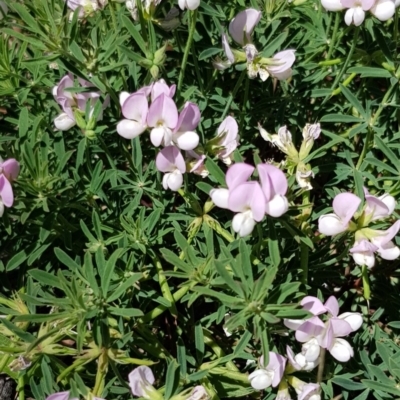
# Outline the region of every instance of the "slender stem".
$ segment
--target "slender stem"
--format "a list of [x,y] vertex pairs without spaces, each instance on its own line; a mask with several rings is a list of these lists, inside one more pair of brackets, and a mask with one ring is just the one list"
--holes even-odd
[[325,364],[326,349],[321,347],[320,350],[319,363],[317,377],[317,383],[321,383],[323,379],[324,366]]
[[95,385],[93,391],[93,395],[96,397],[100,397],[105,386],[105,378],[108,366],[107,351],[106,347],[102,349],[102,354],[99,356],[95,381]]
[[196,26],[197,16],[197,9],[195,10],[190,12],[189,17],[190,26],[189,30],[189,34],[184,53],[178,80],[178,85],[177,89],[178,93],[180,93],[182,85],[188,58],[191,48],[194,35]]
[[245,69],[240,76],[239,79],[236,84],[233,91],[228,100],[225,108],[221,118],[222,121],[226,116],[228,113],[232,102],[242,84],[243,81],[247,73],[247,72]]
[[373,136],[373,129],[378,119],[384,108],[387,104],[387,102],[394,89],[398,84],[396,80],[396,83],[391,86],[387,91],[384,96],[376,112],[370,122],[370,124],[364,144],[363,148],[357,163],[356,167],[357,171],[361,166],[364,159],[369,149],[370,143]]
[[25,400],[25,392],[24,388],[25,384],[24,379],[24,374],[20,374],[20,375],[18,378],[18,399],[21,400]]
[[335,22],[331,39],[329,45],[328,53],[326,59],[326,60],[330,60],[331,57],[334,49],[334,45],[336,41],[336,38],[340,21],[341,19],[341,14],[337,12],[335,18]]
[[[356,26],[354,36],[352,44],[350,50],[343,66],[336,78],[331,88],[332,92],[335,90],[340,80],[345,72],[352,57],[358,40],[359,32],[360,28]],[[322,103],[322,105],[326,103],[331,96],[332,95],[327,95],[329,96],[326,96]]]
[[[212,349],[218,358],[221,358],[225,356],[225,354],[222,348],[218,346],[218,345],[215,341],[215,340],[212,336],[209,331],[203,328],[204,342],[207,345]],[[232,361],[230,361],[226,363],[227,370],[228,369],[232,371],[240,371]]]
[[243,99],[242,111],[241,115],[240,122],[239,132],[242,132],[244,122],[246,113],[246,107],[248,99],[249,91],[249,87],[250,81],[248,78],[246,81],[244,94]]
[[368,269],[366,265],[363,265],[362,268],[362,277],[364,293],[364,298],[368,301],[370,300],[371,296],[370,285]]
[[307,245],[305,243],[301,242],[300,253],[301,258],[300,262],[302,273],[302,283],[305,285],[309,284],[308,283],[308,269],[309,253],[309,249]]

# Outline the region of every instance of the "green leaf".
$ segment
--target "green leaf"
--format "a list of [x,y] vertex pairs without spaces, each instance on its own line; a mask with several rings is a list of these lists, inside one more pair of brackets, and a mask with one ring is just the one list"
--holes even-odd
[[382,392],[393,394],[397,396],[400,396],[400,390],[397,386],[396,382],[394,381],[392,385],[384,384],[376,381],[370,380],[361,380],[362,383],[368,388],[373,390],[384,391]]
[[107,307],[108,311],[112,314],[116,316],[129,317],[140,317],[144,315],[142,311],[138,309],[134,308],[127,308],[111,307]]
[[195,342],[196,356],[198,363],[198,365],[201,365],[203,360],[205,347],[204,340],[203,328],[200,321],[197,321],[195,327]]
[[6,271],[9,272],[15,269],[19,266],[26,260],[28,256],[26,253],[25,249],[23,250],[22,250],[13,256],[8,262],[6,266]]
[[135,26],[132,22],[131,19],[123,15],[121,18],[123,24],[127,29],[131,35],[132,37],[140,48],[144,55],[145,53],[146,55],[147,49],[146,44],[142,37],[142,36],[138,31]]
[[[111,280],[116,264],[117,260],[121,258],[124,252],[125,254],[126,249],[116,249],[107,261],[102,275],[101,276],[101,288],[104,295],[108,294],[109,287]],[[102,249],[97,250],[102,252]]]
[[177,388],[179,384],[179,366],[176,362],[175,360],[174,360],[169,363],[167,370],[166,379],[165,391],[164,396],[164,400],[169,400],[174,393],[175,393]]
[[400,164],[398,156],[395,155],[393,151],[389,148],[377,134],[374,135],[374,140],[377,146],[385,155],[396,169],[400,172]]
[[127,280],[118,286],[118,288],[111,292],[109,297],[107,298],[107,302],[111,302],[116,300],[130,288],[134,285],[133,284],[143,277],[143,273],[134,273],[134,274],[130,276]]
[[69,256],[61,249],[60,248],[56,248],[55,247],[54,252],[59,261],[69,268],[72,272],[76,271],[80,269],[80,266]]
[[216,163],[216,162],[209,157],[207,157],[206,162],[206,167],[210,173],[212,177],[216,179],[219,185],[224,186],[225,188],[226,184],[225,179],[225,175],[223,171],[221,169]]
[[275,228],[275,220],[271,218],[268,218],[268,223],[269,235],[268,242],[269,254],[271,258],[273,265],[277,267],[279,266],[281,260],[279,246]]

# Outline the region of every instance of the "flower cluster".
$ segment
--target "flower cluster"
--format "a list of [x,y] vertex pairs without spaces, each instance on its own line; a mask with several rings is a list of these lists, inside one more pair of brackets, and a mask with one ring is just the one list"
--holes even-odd
[[66,1],[68,7],[73,11],[74,11],[79,8],[78,18],[82,19],[88,16],[97,11],[102,9],[108,4],[108,0],[63,0]]
[[[82,129],[87,129],[83,117],[86,113],[87,108],[89,108],[89,121],[88,125],[94,125],[94,121],[90,121],[93,117],[96,121],[102,119],[102,111],[109,105],[109,97],[107,96],[97,116],[93,115],[96,103],[100,100],[100,92],[96,91],[86,91],[75,93],[67,89],[75,87],[74,77],[70,72],[60,80],[58,85],[53,88],[52,92],[55,99],[61,107],[63,111],[55,118],[54,123],[56,128],[62,131],[68,130],[77,124]],[[90,88],[94,86],[91,83],[78,77],[78,84],[83,88]]]
[[263,139],[271,143],[287,155],[286,166],[290,175],[295,171],[296,180],[301,189],[309,190],[313,189],[309,179],[315,177],[310,165],[305,163],[305,160],[309,154],[314,144],[314,141],[319,138],[321,132],[321,128],[319,123],[315,124],[306,124],[302,131],[303,141],[299,151],[296,149],[292,141],[292,135],[285,125],[279,129],[277,134],[270,134],[259,125],[259,131]]
[[[301,369],[310,370],[317,365],[321,347],[328,350],[335,359],[342,362],[346,362],[354,355],[353,350],[349,343],[342,338],[359,329],[363,323],[362,314],[347,312],[339,315],[339,305],[337,299],[333,296],[329,297],[327,301],[323,304],[318,298],[311,296],[306,296],[300,303],[304,309],[310,312],[313,316],[305,320],[300,320],[284,319],[285,326],[296,331],[295,337],[297,341],[303,343],[300,355],[294,356],[291,350],[288,351],[288,356],[293,367],[297,370]],[[319,316],[326,313],[326,320],[324,323]]]
[[[400,249],[392,241],[400,229],[400,220],[396,221],[390,228],[384,231],[380,230],[372,229],[368,227],[371,222],[389,217],[394,211],[396,204],[395,199],[388,194],[377,197],[370,194],[366,188],[364,188],[365,198],[365,205],[362,213],[356,213],[362,201],[359,197],[351,193],[341,193],[336,196],[333,201],[333,209],[334,213],[323,215],[319,218],[319,231],[328,236],[334,236],[347,231],[355,232],[355,241],[353,246],[350,250],[356,264],[372,268],[375,264],[375,253],[377,253],[384,259],[389,260],[393,260],[400,256]],[[354,217],[356,222],[350,220]]]
[[215,68],[222,70],[227,68],[235,63],[242,62],[247,62],[248,77],[253,78],[260,77],[262,81],[267,80],[269,76],[282,80],[289,78],[292,74],[291,67],[295,60],[295,50],[287,50],[279,52],[271,58],[261,57],[253,42],[252,44],[251,36],[256,26],[261,18],[261,12],[250,8],[239,13],[230,23],[229,28],[229,32],[234,41],[242,46],[243,51],[239,51],[231,49],[226,34],[222,33],[222,45],[226,56],[226,60],[217,60],[214,64]]
[[336,11],[347,10],[344,18],[347,25],[353,24],[357,26],[361,25],[365,18],[365,12],[368,11],[381,21],[385,21],[393,17],[396,7],[400,5],[400,0],[386,0],[321,0],[323,7],[329,11]]
[[4,207],[11,207],[14,202],[14,196],[12,187],[11,183],[18,177],[20,169],[19,163],[14,159],[8,159],[4,161],[0,157],[0,218],[4,213]]
[[253,231],[256,221],[260,222],[266,214],[275,217],[279,217],[285,213],[288,209],[288,201],[285,196],[287,191],[288,186],[286,178],[283,172],[278,168],[269,164],[259,164],[257,167],[260,183],[253,181],[248,181],[255,169],[253,166],[243,163],[236,163],[229,168],[226,174],[226,182],[227,188],[220,188],[211,190],[210,195],[213,201],[218,207],[230,210],[237,213],[234,217],[232,223],[233,230],[238,233],[241,237],[249,235]]

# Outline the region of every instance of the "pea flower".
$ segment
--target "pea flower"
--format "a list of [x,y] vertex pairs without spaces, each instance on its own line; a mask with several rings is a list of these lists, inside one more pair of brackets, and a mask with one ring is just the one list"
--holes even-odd
[[211,143],[212,150],[225,164],[230,165],[232,162],[230,155],[235,151],[239,143],[238,126],[236,120],[232,117],[228,115],[222,122],[218,128],[216,138],[210,141]]
[[[100,93],[97,91],[90,92],[74,93],[65,89],[75,86],[73,74],[69,73],[60,80],[58,85],[53,88],[52,92],[55,99],[62,108],[63,112],[59,116],[55,118],[54,123],[57,129],[64,131],[68,130],[77,124],[79,116],[85,114],[87,102],[90,106],[90,111],[89,116],[91,117],[97,101],[100,101]],[[93,85],[89,82],[80,78],[77,80],[81,87],[92,87]],[[109,103],[109,97],[106,98],[102,106],[103,109],[107,107]],[[102,117],[102,112],[96,117],[99,121]]]
[[338,11],[346,9],[345,18],[345,23],[349,25],[353,24],[357,26],[361,25],[365,18],[366,11],[368,11],[381,21],[385,21],[391,18],[394,14],[396,5],[393,0],[321,0],[322,6],[328,11]]
[[320,391],[320,385],[313,383],[307,383],[293,376],[289,376],[288,380],[291,385],[295,390],[298,396],[298,400],[321,400]]
[[346,231],[349,227],[350,220],[354,215],[358,208],[361,202],[361,199],[355,195],[350,193],[340,193],[334,198],[333,203],[333,207],[334,213],[327,214],[320,217],[318,222],[319,224],[319,231],[324,234],[328,236],[333,236]]
[[198,8],[200,4],[200,0],[178,0],[179,7],[183,10],[187,9],[190,10],[194,10]]
[[205,161],[206,157],[204,154],[200,154],[196,153],[194,150],[190,150],[186,152],[187,161],[186,159],[187,168],[190,173],[195,173],[193,174],[199,175],[204,178],[208,176],[209,172],[205,166]]
[[233,230],[238,233],[240,237],[246,236],[252,232],[256,223],[262,220],[265,214],[275,217],[281,216],[288,208],[288,203],[285,195],[287,188],[287,183],[286,178],[282,171],[272,165],[264,164],[259,164],[257,168],[260,178],[261,185],[257,182],[253,181],[247,182],[255,169],[253,166],[243,163],[236,163],[229,168],[226,175],[226,181],[227,189],[221,188],[211,190],[210,195],[213,201],[218,207],[227,209],[239,213],[234,216],[232,223]]
[[[313,314],[313,317],[305,320],[296,320],[284,319],[285,326],[296,331],[295,337],[299,342],[304,343],[302,350],[305,360],[309,362],[316,361],[319,356],[320,352],[319,346],[328,350],[334,358],[342,362],[348,361],[354,354],[353,350],[348,342],[341,338],[359,329],[363,322],[361,314],[357,313],[347,312],[339,315],[339,305],[337,299],[333,296],[329,297],[324,305],[318,298],[311,296],[306,296],[300,303],[304,309]],[[328,313],[327,319],[325,323],[318,316]]]
[[8,159],[4,161],[0,158],[0,213],[0,218],[4,213],[4,207],[12,207],[14,200],[14,196],[12,187],[11,183],[18,177],[20,169],[19,163],[14,159]]
[[291,67],[295,60],[295,51],[291,49],[282,51],[277,53],[271,58],[265,58],[260,55],[256,47],[252,42],[251,37],[256,26],[261,18],[261,11],[250,8],[239,13],[230,23],[229,28],[229,32],[235,42],[241,46],[243,51],[232,50],[229,45],[226,35],[222,33],[222,46],[226,56],[226,60],[218,60],[213,63],[216,69],[223,70],[236,62],[246,62],[248,75],[251,79],[259,76],[263,82],[270,76],[282,80],[289,78],[292,74]]
[[[162,0],[141,0],[143,10],[147,15],[151,15],[153,10],[161,1]],[[130,12],[133,19],[136,21],[139,19],[138,15],[138,11],[136,3],[136,0],[126,0],[125,4],[127,8]]]
[[129,386],[133,395],[137,397],[142,397],[148,399],[161,400],[162,397],[153,386],[155,379],[154,375],[150,368],[146,366],[140,366],[131,371],[131,372],[128,376]]
[[68,7],[73,11],[74,11],[79,8],[79,12],[78,16],[79,18],[83,18],[97,11],[102,9],[108,4],[108,0],[63,0],[66,1]]
[[284,373],[286,361],[286,358],[274,352],[269,352],[269,362],[267,366],[264,366],[263,359],[263,355],[260,359],[260,363],[261,367],[250,374],[248,378],[252,387],[257,390],[263,390],[271,386],[276,387],[280,383]]
[[[310,371],[314,369],[319,363],[319,357],[320,347],[314,338],[315,342],[311,345],[318,346],[318,353],[317,357],[311,357],[307,357],[307,352],[311,346],[304,344],[302,348],[302,352],[295,355],[292,349],[287,345],[286,350],[287,357],[290,363],[295,370],[299,370]],[[313,358],[311,362],[309,358]]]
[[186,171],[186,167],[184,159],[178,148],[174,146],[167,146],[161,150],[158,154],[156,158],[156,166],[158,170],[165,173],[163,179],[162,183],[165,190],[169,189],[175,191],[176,191],[182,186],[183,182],[183,175]]

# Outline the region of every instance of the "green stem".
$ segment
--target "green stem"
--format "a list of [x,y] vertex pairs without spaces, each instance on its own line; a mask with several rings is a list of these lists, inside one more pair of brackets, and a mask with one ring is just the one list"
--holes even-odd
[[223,113],[221,117],[221,120],[225,119],[225,118],[228,113],[232,102],[242,84],[243,81],[247,74],[247,70],[243,70],[235,86],[233,91],[228,100],[225,108]]
[[335,22],[331,39],[329,44],[329,48],[326,60],[330,60],[331,57],[334,49],[334,45],[336,41],[336,38],[338,30],[339,24],[342,18],[341,13],[337,12],[335,18]]
[[[349,63],[353,55],[358,39],[360,28],[356,26],[354,36],[352,44],[350,50],[343,66],[336,78],[331,89],[333,93],[339,83],[343,75],[347,69]],[[326,96],[322,103],[322,105],[326,103],[331,96],[332,95],[327,95],[329,96]]]
[[323,379],[324,366],[325,364],[326,349],[321,347],[320,350],[319,363],[317,377],[317,383],[321,383]]
[[24,388],[25,384],[24,379],[24,375],[23,375],[20,374],[19,378],[18,376],[18,400],[25,400],[25,392]]
[[356,169],[359,170],[366,155],[369,149],[370,143],[373,136],[373,129],[378,119],[384,108],[387,104],[387,102],[392,93],[394,89],[398,84],[397,80],[396,83],[391,86],[387,91],[384,96],[376,112],[370,122],[370,124],[364,144],[363,148],[357,163]]
[[190,12],[189,17],[190,28],[189,29],[189,34],[184,53],[178,80],[178,84],[177,89],[178,93],[180,93],[182,85],[188,58],[191,48],[194,35],[196,26],[197,16],[197,9],[195,10]]
[[242,132],[243,126],[245,119],[246,107],[248,99],[249,92],[249,88],[250,80],[248,79],[247,78],[245,86],[245,90],[243,98],[242,112],[241,115],[239,128],[239,132]]
[[371,296],[370,285],[368,269],[366,265],[363,265],[362,268],[362,277],[364,293],[364,298],[368,301],[370,300]]
[[104,389],[105,385],[105,379],[108,366],[107,351],[106,347],[102,349],[102,354],[99,356],[97,365],[97,369],[94,388],[92,392],[95,397],[100,397]]
[[309,249],[307,245],[302,242],[301,243],[301,249],[300,247],[301,254],[301,258],[300,262],[302,273],[302,283],[305,285],[309,284],[308,283],[308,269],[309,253]]

